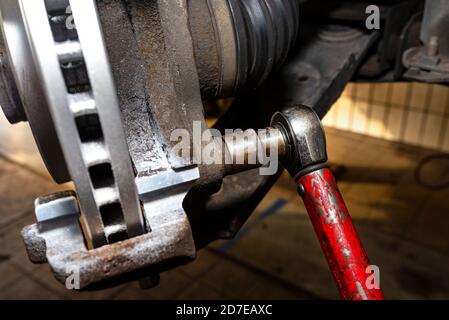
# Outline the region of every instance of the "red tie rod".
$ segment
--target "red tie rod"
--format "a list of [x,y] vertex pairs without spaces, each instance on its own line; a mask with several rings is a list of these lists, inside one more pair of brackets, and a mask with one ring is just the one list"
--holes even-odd
[[283,133],[285,154],[282,160],[283,163],[297,183],[298,191],[304,202],[332,274],[342,299],[349,300],[382,300],[383,296],[378,280],[372,281],[374,275],[370,273],[375,269],[371,268],[367,255],[358,235],[338,187],[333,174],[327,165],[326,139],[324,129],[318,116],[310,107],[296,106],[275,114],[272,120],[272,127],[279,129]]

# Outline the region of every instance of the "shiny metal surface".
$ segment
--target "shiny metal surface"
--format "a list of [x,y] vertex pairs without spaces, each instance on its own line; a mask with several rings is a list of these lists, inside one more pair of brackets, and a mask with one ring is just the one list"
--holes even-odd
[[94,193],[92,189],[89,174],[82,155],[81,147],[81,143],[73,116],[70,110],[68,97],[62,73],[55,48],[51,29],[48,21],[47,12],[43,1],[27,0],[22,1],[24,17],[26,21],[27,30],[30,35],[34,61],[36,62],[40,77],[44,86],[47,98],[56,128],[63,150],[71,176],[76,186],[80,202],[81,209],[83,213],[87,228],[87,237],[91,242],[93,246],[98,246],[106,244],[107,240],[104,234],[104,228],[101,218],[99,209],[96,204]]
[[[230,175],[260,167],[265,164],[264,158],[269,157],[276,157],[271,161],[285,158],[286,148],[285,139],[281,131],[276,128],[267,128],[256,132],[255,130],[251,129],[227,135],[223,138],[225,144],[224,155],[226,171],[225,170],[226,175]],[[270,154],[274,152],[277,154]]]
[[28,40],[26,28],[22,17],[20,1],[14,0],[2,0],[0,3],[0,17],[1,29],[8,61],[26,116],[31,128],[37,144],[46,166],[52,176],[56,182],[61,183],[66,182],[70,180],[63,156],[61,148],[55,129],[53,125],[49,108],[44,96],[44,92],[34,62]]
[[49,262],[52,267],[59,267],[53,263],[54,259],[62,255],[64,256],[74,251],[85,250],[85,243],[83,233],[79,221],[80,214],[76,196],[73,192],[63,192],[39,198],[35,202],[35,210],[38,223],[32,226],[27,227],[22,231],[28,255],[31,261],[35,263],[42,263]]
[[318,116],[313,109],[305,106],[294,106],[277,113],[272,117],[272,126],[278,128],[285,133],[286,141],[286,146],[285,167],[294,175],[303,169],[318,164],[327,162],[326,144],[326,140],[323,126]]
[[38,223],[41,223],[69,215],[79,215],[79,209],[77,200],[76,195],[68,192],[66,193],[58,194],[57,196],[53,196],[48,198],[40,198],[36,200],[35,205],[35,213]]
[[[187,44],[192,42],[184,33],[188,33],[186,3],[168,3],[162,0],[155,6],[139,8],[146,12],[159,12],[150,19],[145,16],[144,23],[151,25],[160,47],[142,48],[145,58],[145,68],[139,65],[129,77],[130,70],[118,69],[123,60],[127,61],[130,50],[127,46],[107,53],[105,42],[109,44],[116,39],[103,39],[94,0],[71,2],[78,37],[68,40],[59,35],[53,38],[55,31],[48,22],[47,15],[55,11],[48,2],[24,0],[24,10],[36,63],[45,88],[70,171],[77,189],[81,220],[53,218],[68,215],[70,200],[50,197],[51,201],[45,204],[41,201],[36,202],[36,213],[38,224],[24,228],[23,235],[30,256],[40,257],[42,262],[48,261],[56,277],[63,283],[68,275],[65,267],[74,266],[80,269],[82,287],[151,267],[162,262],[177,260],[183,263],[194,258],[196,251],[189,220],[183,206],[184,197],[199,178],[199,169],[188,159],[171,158],[170,130],[183,127],[191,128],[194,120],[204,120],[192,49]],[[68,67],[85,64],[89,86],[76,87],[71,93],[66,76]],[[107,222],[101,209],[112,204],[120,204],[124,224],[119,221]],[[128,11],[121,12],[119,3],[111,4],[106,8],[100,3],[102,10],[115,10],[114,14],[122,13],[129,24]],[[102,21],[105,29],[112,23],[109,33],[134,30],[120,28],[112,21]],[[128,238],[110,242],[110,235],[121,234],[126,230]],[[104,179],[105,170],[95,171],[106,166],[113,172],[113,179]],[[153,38],[150,32],[141,33],[136,25],[136,35]],[[125,37],[136,49],[136,37]],[[154,68],[156,77],[148,77],[144,74]],[[139,79],[137,86],[128,80],[131,76]],[[131,54],[133,63],[138,63],[140,59]],[[112,78],[111,67],[113,68],[117,89]],[[131,166],[130,153],[134,164],[135,174]],[[173,20],[178,27],[172,31]],[[85,229],[84,240],[81,226]],[[140,203],[143,210],[140,216]],[[163,63],[164,58],[170,65]],[[138,55],[138,49],[133,54]]]
[[61,63],[67,63],[79,61],[83,60],[83,54],[80,43],[78,41],[66,40],[68,41],[60,42],[56,43],[56,48],[57,54]]
[[122,123],[116,92],[115,85],[113,80],[105,45],[94,0],[76,1],[71,0],[70,3],[75,21],[77,21],[77,30],[82,51],[87,68],[93,96],[100,120],[106,146],[109,154],[115,182],[127,229],[128,236],[132,237],[145,233],[143,219],[134,179],[134,175]]
[[[52,116],[69,170],[77,190],[88,240],[94,248],[110,243],[116,234],[126,232],[128,237],[144,233],[143,219],[133,177],[134,177],[123,130],[113,82],[97,16],[94,1],[75,2],[72,9],[75,17],[80,17],[77,27],[79,40],[90,81],[90,92],[82,93],[74,93],[68,92],[62,70],[61,64],[66,61],[67,55],[59,56],[47,15],[47,9],[42,1],[22,1],[23,13],[34,59],[43,85]],[[89,127],[84,128],[78,123],[83,116],[97,115],[99,123],[92,123],[89,119]],[[92,125],[97,126],[96,131],[97,136],[90,137]],[[107,168],[98,174],[94,174],[96,168]],[[73,59],[79,60],[80,56],[74,56]]]

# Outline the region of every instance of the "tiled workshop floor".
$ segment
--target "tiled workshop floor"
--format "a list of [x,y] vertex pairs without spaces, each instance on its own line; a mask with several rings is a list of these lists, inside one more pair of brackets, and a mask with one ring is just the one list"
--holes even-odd
[[[65,298],[99,299],[104,298],[129,299],[159,299],[182,298],[188,299],[221,298],[286,298],[290,299],[337,298],[337,293],[304,208],[288,176],[282,178],[260,205],[247,224],[242,235],[232,241],[215,243],[208,248],[199,252],[197,260],[193,263],[162,275],[161,285],[155,289],[142,292],[135,283],[100,292],[80,293],[68,291],[53,280],[47,266],[35,266],[28,261],[20,236],[22,226],[33,222],[33,201],[35,197],[55,190],[55,185],[46,177],[4,158],[0,157],[0,298],[52,299]],[[415,181],[413,172],[418,162],[432,152],[328,129],[330,161],[336,167],[342,191],[373,264],[379,265],[381,272],[381,283],[387,298],[411,299],[420,298],[449,298],[449,189],[441,191],[429,191],[418,185]],[[449,172],[448,168],[442,168],[439,175]]]

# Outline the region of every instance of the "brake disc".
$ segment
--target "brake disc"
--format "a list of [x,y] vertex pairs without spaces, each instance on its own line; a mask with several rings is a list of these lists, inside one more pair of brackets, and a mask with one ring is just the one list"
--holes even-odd
[[[161,93],[164,98],[176,103],[171,108],[174,117],[167,119],[165,104],[154,100],[150,111],[146,95],[141,99],[123,99],[124,95],[134,91],[124,88],[130,84],[119,75],[113,75],[96,0],[4,0],[0,5],[5,39],[13,73],[28,121],[32,128],[48,167],[57,181],[73,181],[77,192],[64,192],[42,197],[36,201],[37,224],[25,228],[22,232],[31,261],[38,263],[48,262],[58,280],[64,283],[73,270],[79,271],[81,288],[126,274],[134,273],[176,258],[191,259],[195,256],[195,247],[189,222],[182,203],[187,192],[199,177],[198,168],[187,160],[171,159],[170,131],[178,127],[184,128],[193,121],[185,109],[189,104],[196,104],[191,109],[202,110],[198,79],[189,82],[180,75],[171,89]],[[163,21],[176,21],[186,24],[187,11],[184,3],[169,6],[163,1],[156,6],[144,9],[168,15],[177,15]],[[185,66],[175,68],[185,74],[197,74],[189,70],[194,64],[193,53],[190,61],[174,58]],[[176,35],[157,17],[166,34],[158,40],[164,42],[183,35]],[[155,98],[153,86],[158,80],[156,75],[151,81],[140,81]],[[127,18],[120,1],[108,5]],[[180,86],[190,86],[197,94],[183,95]],[[129,57],[111,55],[116,67]],[[182,41],[172,40],[173,45],[183,45]],[[120,26],[113,25],[111,29],[119,31]],[[165,52],[159,52],[162,57],[170,56]],[[138,75],[143,70],[136,70],[133,74]],[[116,79],[121,86],[116,90]],[[132,61],[141,61],[133,56]],[[139,105],[146,107],[138,110]]]

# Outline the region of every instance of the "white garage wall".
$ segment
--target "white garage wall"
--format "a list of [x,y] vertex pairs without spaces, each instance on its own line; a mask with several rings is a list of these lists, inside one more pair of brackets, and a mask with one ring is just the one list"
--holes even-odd
[[416,83],[388,83],[384,84],[349,84],[342,96],[323,121],[325,125],[362,134],[424,147],[441,151],[449,152],[449,87]]

